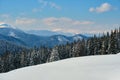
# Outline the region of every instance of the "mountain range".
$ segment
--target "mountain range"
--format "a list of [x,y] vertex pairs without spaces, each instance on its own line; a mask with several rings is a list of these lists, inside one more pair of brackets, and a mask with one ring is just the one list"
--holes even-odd
[[34,34],[40,36],[46,36],[47,37],[55,35],[60,35],[61,34],[67,36],[73,36],[75,34],[69,33],[59,32],[46,30],[28,30],[30,31],[25,31],[29,34]]
[[60,34],[56,32],[49,31],[43,30],[45,31],[41,30],[43,31],[29,31],[29,33],[27,32],[25,32],[19,29],[15,28],[14,28],[11,26],[7,24],[1,24],[0,27],[0,40],[5,40],[15,44],[24,46],[31,47],[37,46],[38,47],[43,46],[52,47],[56,45],[62,44],[66,44],[67,42],[72,43],[70,42],[76,41],[80,39],[87,39],[90,37],[88,36],[84,36],[86,35],[79,34],[72,36],[67,36],[62,34],[62,33]]

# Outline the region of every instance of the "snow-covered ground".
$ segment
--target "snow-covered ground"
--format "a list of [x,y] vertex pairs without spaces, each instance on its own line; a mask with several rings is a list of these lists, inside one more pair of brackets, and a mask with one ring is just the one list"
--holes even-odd
[[28,67],[20,69],[14,70],[10,72],[2,74],[0,74],[0,80],[120,80],[120,54],[116,54],[118,55],[110,55],[98,56],[82,57],[68,59],[60,61],[49,63],[44,64],[30,67]]

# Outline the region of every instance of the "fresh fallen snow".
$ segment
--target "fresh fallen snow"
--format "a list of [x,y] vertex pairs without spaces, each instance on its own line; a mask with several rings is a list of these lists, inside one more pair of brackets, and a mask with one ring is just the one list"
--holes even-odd
[[97,56],[81,57],[68,59],[60,61],[49,63],[44,64],[30,67],[28,67],[20,69],[14,70],[10,72],[2,74],[0,74],[0,80],[120,80],[120,56],[119,54],[117,55],[111,55]]

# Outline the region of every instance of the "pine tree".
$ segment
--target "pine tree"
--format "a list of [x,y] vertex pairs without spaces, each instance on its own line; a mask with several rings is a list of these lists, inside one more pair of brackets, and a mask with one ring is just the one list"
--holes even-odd
[[50,57],[48,61],[49,62],[56,61],[60,60],[58,50],[57,49],[59,48],[55,47],[52,49],[52,51]]

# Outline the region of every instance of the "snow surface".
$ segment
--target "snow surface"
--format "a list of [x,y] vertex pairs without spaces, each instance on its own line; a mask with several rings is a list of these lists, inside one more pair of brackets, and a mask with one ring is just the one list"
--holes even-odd
[[120,80],[120,54],[116,55],[111,55],[97,56],[81,57],[68,59],[55,62],[43,64],[41,65],[33,66],[24,68],[11,71],[11,72],[0,74],[0,80]]

